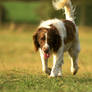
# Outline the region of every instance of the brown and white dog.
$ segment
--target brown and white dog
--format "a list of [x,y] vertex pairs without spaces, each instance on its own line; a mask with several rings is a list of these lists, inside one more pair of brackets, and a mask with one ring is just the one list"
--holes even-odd
[[[48,74],[51,76],[49,77],[62,76],[62,70],[63,58],[64,52],[68,52],[71,58],[71,72],[74,74],[76,74],[78,70],[78,55],[80,51],[80,45],[78,35],[78,30],[74,21],[74,11],[70,0],[56,0],[58,1],[53,1],[53,3],[54,7],[58,10],[62,8],[63,9],[65,10],[66,20],[52,19],[45,21],[42,22],[39,26],[36,32],[34,33],[33,37],[34,45],[37,52],[39,50],[41,58],[42,64],[42,70]],[[52,69],[48,68],[48,59],[50,56],[50,54],[53,54],[53,65]]]

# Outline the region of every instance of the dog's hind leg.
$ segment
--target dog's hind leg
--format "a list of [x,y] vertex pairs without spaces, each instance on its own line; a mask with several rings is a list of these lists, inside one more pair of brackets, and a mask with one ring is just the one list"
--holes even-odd
[[73,44],[73,47],[68,51],[71,59],[71,71],[73,74],[74,76],[77,72],[79,67],[78,66],[78,57],[80,50],[80,45],[78,44],[77,43],[75,47]]

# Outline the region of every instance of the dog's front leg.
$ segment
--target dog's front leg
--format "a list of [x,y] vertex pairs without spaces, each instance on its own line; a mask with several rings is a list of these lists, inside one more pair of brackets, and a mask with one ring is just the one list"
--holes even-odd
[[41,59],[42,63],[42,71],[50,75],[51,71],[50,67],[49,69],[48,66],[48,59],[44,59],[44,56],[41,49],[39,49]]
[[61,67],[62,69],[63,59],[63,52],[64,54],[63,48],[60,48],[58,52],[57,53],[53,55],[53,66],[51,72],[50,77],[62,76],[62,72],[60,71],[62,71]]

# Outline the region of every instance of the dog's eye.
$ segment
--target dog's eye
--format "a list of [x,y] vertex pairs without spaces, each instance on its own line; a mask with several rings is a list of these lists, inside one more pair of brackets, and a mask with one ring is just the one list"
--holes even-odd
[[41,40],[45,40],[45,36],[41,38]]

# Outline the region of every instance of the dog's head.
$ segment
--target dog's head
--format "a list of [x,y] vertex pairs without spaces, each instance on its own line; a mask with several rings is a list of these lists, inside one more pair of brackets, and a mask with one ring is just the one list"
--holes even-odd
[[50,25],[50,28],[46,28],[44,27],[38,28],[36,32],[35,32],[33,36],[33,40],[35,48],[35,49],[37,52],[40,47],[43,53],[45,58],[48,58],[50,56],[50,52],[53,51],[55,54],[57,52],[61,45],[61,38],[58,31],[56,27],[52,25]]

